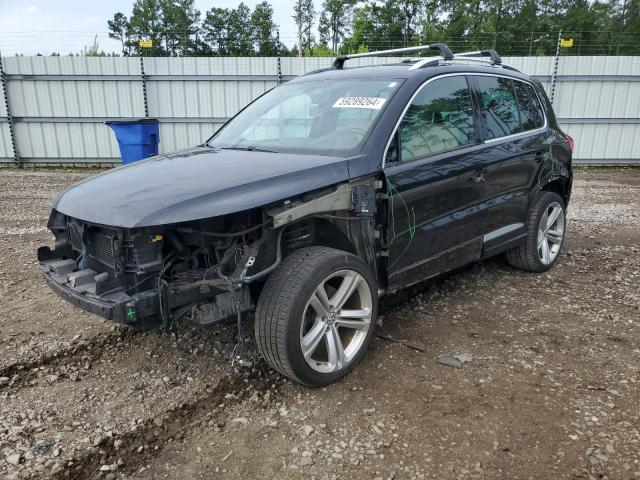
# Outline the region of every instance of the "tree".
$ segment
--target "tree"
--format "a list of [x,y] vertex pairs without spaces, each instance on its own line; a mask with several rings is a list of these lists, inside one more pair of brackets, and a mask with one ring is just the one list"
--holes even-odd
[[250,22],[251,31],[255,40],[258,55],[265,56],[275,56],[278,50],[278,46],[276,42],[276,26],[273,21],[273,8],[266,0],[256,5],[256,6],[250,17]]
[[228,9],[214,7],[207,11],[202,26],[202,32],[206,45],[214,55],[228,55],[227,40],[227,27],[229,23],[229,19],[230,13]]
[[83,50],[83,55],[89,57],[103,57],[107,56],[103,50],[99,50],[99,44],[97,40],[97,36],[95,34],[93,42],[91,46],[85,46]]
[[324,0],[323,5],[323,10],[320,19],[321,26],[319,27],[321,39],[330,40],[331,48],[334,53],[338,51],[338,47],[341,40],[346,35],[357,0]]
[[353,28],[352,35],[344,40],[340,50],[344,53],[356,53],[363,45],[374,51],[383,49],[403,47],[403,30],[402,11],[399,5],[394,0],[387,0],[384,4],[367,4],[355,9],[353,17]]
[[[456,52],[495,47],[502,55],[555,54],[558,31],[562,28],[563,38],[574,38],[574,47],[561,50],[563,54],[637,54],[640,35],[640,0],[342,0],[323,0],[319,19],[314,8],[314,0],[293,0],[293,19],[296,25],[297,45],[291,51],[298,55],[357,52],[364,49],[375,50],[444,41]],[[289,50],[276,44],[272,5],[263,0],[251,11],[243,2],[233,9],[212,8],[206,12],[202,21],[194,0],[134,0],[132,12],[129,18],[119,11],[107,23],[110,37],[121,42],[123,54],[168,55],[272,55]],[[140,50],[139,39],[153,40],[153,48]],[[318,17],[317,43],[312,27]]]
[[237,8],[229,11],[227,30],[227,35],[228,51],[231,56],[249,56],[254,53],[253,46],[253,41],[250,22],[250,10],[242,1]]
[[331,30],[329,18],[327,12],[323,10],[320,15],[318,29],[319,37],[319,41],[320,45],[326,46],[327,48],[331,38]]
[[297,36],[298,56],[304,56],[305,52],[312,47],[314,40],[312,32],[313,23],[316,15],[313,0],[296,0],[294,4],[294,16],[292,17],[297,27]]
[[[161,40],[165,32],[162,15],[162,6],[160,0],[135,0],[132,13],[128,23],[129,39],[129,44],[135,52],[139,55],[144,51],[145,56],[163,56],[167,55],[167,51],[163,48]],[[141,49],[137,43],[142,39],[151,39],[153,43],[151,48],[146,49]]]
[[313,46],[311,49],[307,50],[306,56],[321,57],[332,57],[336,54],[324,44],[320,43]]
[[129,51],[129,46],[125,47],[125,43],[127,39],[128,22],[127,18],[123,13],[119,12],[114,15],[113,20],[107,21],[108,25],[109,37],[113,39],[121,41],[122,51],[122,55],[128,55]]
[[192,54],[198,50],[197,46],[200,20],[200,11],[195,8],[194,4],[194,0],[161,0],[161,8],[163,28],[163,34],[165,42],[165,48],[168,54],[172,56],[184,56]]
[[421,5],[421,0],[400,0],[399,5],[401,11],[403,46],[406,47],[412,43],[414,35],[414,24]]

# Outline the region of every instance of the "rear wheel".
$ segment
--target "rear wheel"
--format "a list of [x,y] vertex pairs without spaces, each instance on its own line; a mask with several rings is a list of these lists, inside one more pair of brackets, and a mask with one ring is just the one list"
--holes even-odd
[[561,196],[552,192],[541,192],[530,213],[527,226],[527,236],[524,244],[507,252],[506,256],[508,261],[513,267],[527,271],[542,272],[552,267],[557,260],[564,240],[566,223],[565,204]]
[[363,356],[373,335],[377,308],[377,290],[375,280],[368,266],[359,258],[349,253],[325,247],[310,247],[294,252],[268,279],[260,296],[256,310],[255,333],[259,351],[272,368],[300,383],[310,386],[322,386],[336,381],[348,373]]

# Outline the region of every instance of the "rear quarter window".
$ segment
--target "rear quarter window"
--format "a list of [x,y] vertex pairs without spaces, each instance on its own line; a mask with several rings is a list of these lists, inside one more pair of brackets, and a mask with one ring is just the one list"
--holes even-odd
[[481,110],[487,131],[487,138],[490,139],[502,137],[520,132],[520,123],[518,105],[511,79],[488,76],[478,76],[476,79],[480,94]]
[[520,131],[525,131],[540,128],[544,125],[544,118],[541,105],[537,95],[533,87],[529,84],[518,81],[513,81],[516,93],[520,115]]

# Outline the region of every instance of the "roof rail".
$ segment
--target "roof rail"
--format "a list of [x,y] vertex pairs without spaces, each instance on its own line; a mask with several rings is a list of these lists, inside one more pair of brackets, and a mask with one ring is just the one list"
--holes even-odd
[[409,47],[403,48],[370,52],[345,55],[340,56],[335,59],[333,63],[333,69],[342,69],[346,60],[357,58],[370,57],[379,57],[425,50],[435,50],[446,60],[451,60],[455,57],[453,53],[445,43],[435,43],[429,45]]
[[464,52],[453,55],[453,58],[446,58],[442,56],[438,57],[428,57],[420,60],[413,65],[409,70],[413,70],[429,66],[437,65],[440,61],[459,61],[488,64],[498,66],[502,66],[506,68],[512,68],[502,64],[502,59],[496,51],[492,49],[485,50]]

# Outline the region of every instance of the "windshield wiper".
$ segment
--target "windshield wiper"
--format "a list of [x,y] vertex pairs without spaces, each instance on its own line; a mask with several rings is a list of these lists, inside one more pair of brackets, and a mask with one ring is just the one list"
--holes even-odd
[[262,152],[273,153],[279,153],[277,152],[272,150],[264,149],[257,147],[253,146],[241,147],[238,146],[234,147],[218,147],[221,149],[235,150],[250,151]]

